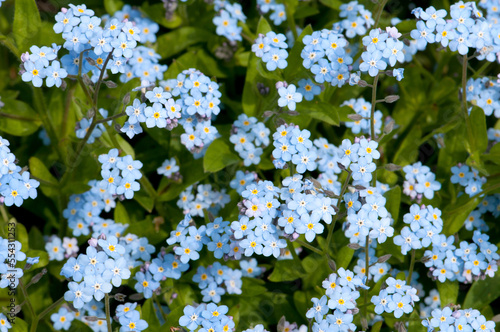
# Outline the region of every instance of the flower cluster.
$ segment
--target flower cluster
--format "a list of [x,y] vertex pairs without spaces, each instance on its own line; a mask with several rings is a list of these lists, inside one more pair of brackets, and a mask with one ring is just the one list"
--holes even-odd
[[403,193],[407,195],[412,199],[417,199],[418,202],[424,197],[428,199],[432,199],[435,192],[441,189],[441,183],[435,180],[436,176],[433,172],[431,172],[429,167],[424,165],[420,161],[413,164],[403,167],[403,171],[405,174],[405,180],[403,184]]
[[378,295],[372,296],[371,301],[375,306],[375,313],[380,315],[384,312],[393,313],[395,318],[399,318],[404,314],[408,314],[412,312],[416,301],[420,300],[416,294],[417,290],[409,285],[406,285],[406,281],[389,277],[385,282],[388,287],[380,291]]
[[64,295],[65,300],[73,302],[73,306],[77,309],[81,308],[93,298],[97,301],[101,301],[105,295],[111,292],[113,286],[120,287],[123,279],[129,279],[131,274],[127,257],[137,257],[138,248],[131,249],[139,243],[126,244],[124,239],[119,241],[117,237],[110,236],[106,239],[92,240],[93,246],[87,247],[86,254],[79,254],[78,257],[71,257],[64,265],[60,274],[73,280],[68,285],[69,290]]
[[344,36],[340,32],[333,30],[313,31],[312,35],[308,35],[303,38],[304,47],[301,53],[304,67],[310,70],[314,77],[315,82],[320,83],[328,82],[335,86],[342,87],[349,79],[349,69],[353,62],[351,55],[354,49],[347,50],[348,43]]
[[142,174],[140,170],[144,164],[138,160],[133,160],[132,156],[128,155],[121,157],[118,156],[119,152],[118,149],[112,149],[106,154],[99,155],[99,161],[101,164],[101,175],[103,179],[99,183],[99,188],[106,191],[109,195],[122,195],[128,199],[133,199],[134,193],[140,190],[140,184],[136,180],[142,179]]
[[1,277],[0,282],[0,288],[8,288],[6,287],[15,288],[18,286],[19,280],[24,274],[24,271],[29,264],[33,265],[35,262],[32,261],[32,259],[28,258],[25,269],[17,268],[16,267],[17,262],[25,261],[27,255],[21,251],[22,245],[19,241],[6,239],[0,237],[0,273]]
[[340,147],[339,156],[341,158],[340,162],[346,169],[349,168],[352,173],[353,184],[365,187],[370,187],[369,183],[372,179],[372,174],[376,168],[374,161],[380,158],[380,153],[377,149],[379,143],[373,140],[368,140],[364,138],[360,139],[356,138],[354,144],[348,139],[344,139]]
[[242,113],[233,124],[229,141],[235,144],[235,149],[243,160],[245,166],[256,165],[260,163],[260,158],[263,152],[263,149],[268,146],[270,142],[269,138],[270,130],[261,122],[257,122],[256,117],[249,117]]
[[202,302],[210,302],[219,303],[223,294],[242,294],[241,288],[242,284],[241,276],[242,278],[242,271],[235,269],[234,270],[225,266],[223,266],[217,262],[207,268],[200,266],[198,267],[197,272],[192,279],[198,286],[202,290],[201,293],[203,295]]
[[441,218],[441,211],[438,209],[431,206],[426,207],[413,204],[410,208],[410,212],[404,215],[403,221],[410,226],[404,226],[401,231],[401,234],[396,236],[394,239],[395,244],[401,247],[401,252],[405,255],[410,249],[418,249],[429,246],[441,232],[443,228],[443,221]]
[[192,216],[204,216],[203,210],[206,209],[214,215],[217,215],[219,210],[225,206],[226,204],[230,202],[230,198],[228,194],[226,194],[226,189],[222,189],[221,191],[212,190],[212,186],[209,184],[203,185],[201,184],[196,186],[196,191],[193,195],[193,189],[194,185],[188,187],[180,194],[180,198],[177,202],[177,206],[182,209],[184,214],[189,214]]
[[[358,114],[362,117],[360,120],[350,122],[346,122],[345,125],[347,128],[351,128],[352,134],[360,134],[358,133],[370,134],[370,130],[371,123],[370,121],[372,104],[363,98],[353,99],[347,100],[339,106],[348,106],[354,110]],[[382,120],[383,113],[379,110],[374,111],[374,120],[375,134],[381,134]]]
[[267,70],[272,71],[276,70],[276,68],[282,69],[286,68],[288,64],[286,60],[288,56],[288,52],[286,50],[288,47],[285,35],[281,34],[277,34],[273,31],[269,31],[266,35],[260,34],[252,46],[252,50],[257,57],[261,58],[266,65]]
[[317,156],[316,147],[314,146],[309,138],[311,134],[308,130],[300,130],[299,126],[291,124],[290,125],[284,124],[277,128],[275,133],[273,135],[273,144],[275,148],[272,153],[274,158],[273,163],[277,169],[283,169],[288,162],[289,162],[297,166],[295,170],[299,173],[316,170],[317,166],[316,160]]
[[[81,139],[85,138],[90,127],[93,121],[94,117],[89,118],[91,119],[83,118],[81,121],[77,122],[75,130],[76,137]],[[95,142],[95,139],[101,137],[106,130],[104,123],[97,123],[87,140],[87,144],[91,144]],[[105,119],[108,115],[108,111],[100,107],[99,112]],[[108,124],[109,125],[111,124],[111,120]]]
[[436,308],[431,312],[431,317],[422,320],[422,325],[428,328],[428,330],[433,331],[438,328],[441,331],[494,331],[496,325],[494,321],[489,321],[475,309],[453,309],[449,307],[442,308],[444,309]]
[[274,0],[257,0],[257,6],[260,12],[264,14],[271,12],[270,17],[275,25],[279,25],[287,19],[285,5],[281,3],[278,3]]
[[147,18],[141,16],[140,12],[127,5],[120,11],[116,12],[113,17],[99,17],[94,15],[94,11],[83,5],[74,5],[70,4],[70,8],[64,8],[55,17],[56,22],[53,28],[56,33],[61,34],[64,40],[63,48],[70,52],[59,59],[58,53],[62,46],[53,44],[51,48],[45,47],[32,46],[29,53],[23,54],[21,58],[22,62],[21,72],[23,81],[27,82],[31,81],[35,87],[41,87],[44,78],[46,85],[60,87],[63,79],[71,75],[78,75],[92,73],[91,79],[95,84],[101,76],[101,71],[105,71],[106,76],[108,68],[113,74],[122,73],[120,80],[125,82],[135,77],[139,77],[144,81],[149,83],[162,78],[167,66],[158,64],[159,57],[153,50],[142,46],[137,47],[138,42],[153,42],[157,40],[155,34],[159,28],[157,24]]
[[181,106],[176,103],[169,92],[164,91],[162,87],[155,87],[150,91],[146,92],[145,97],[153,104],[149,106],[145,103],[141,103],[140,99],[135,99],[131,105],[127,107],[125,111],[128,116],[128,120],[124,124],[120,130],[130,138],[131,138],[138,134],[142,133],[141,123],[145,123],[148,128],[156,127],[171,130],[178,125],[178,120],[181,116]]
[[93,180],[88,183],[91,188],[87,191],[81,194],[75,194],[71,195],[67,207],[63,212],[63,216],[68,220],[68,227],[73,230],[73,236],[88,235],[92,229],[94,237],[98,237],[102,233],[120,236],[128,225],[115,223],[112,219],[104,219],[99,215],[103,212],[108,212],[117,205],[115,201],[118,196],[110,193],[106,190],[100,187],[100,181]]
[[486,178],[480,176],[476,170],[472,169],[467,165],[460,164],[451,168],[452,175],[450,181],[455,184],[459,184],[465,188],[465,192],[471,197],[477,195],[481,190],[482,184],[486,182]]
[[[201,157],[208,146],[214,139],[218,137],[218,131],[211,123],[212,118],[219,114],[220,110],[219,106],[221,94],[219,90],[219,85],[198,70],[194,69],[185,70],[174,79],[160,82],[166,92],[177,98],[176,103],[180,105],[181,109],[181,116],[178,121],[183,127],[186,132],[181,135],[181,143],[194,154],[195,158]],[[170,105],[167,110],[171,109]]]
[[349,238],[350,243],[357,243],[363,246],[366,245],[366,239],[368,239],[374,247],[378,243],[384,243],[388,237],[392,237],[394,233],[392,225],[393,221],[389,213],[385,207],[386,203],[386,198],[375,188],[368,187],[367,189],[350,193],[344,194],[344,200],[348,214],[346,223],[343,226],[346,237]]
[[423,254],[429,259],[424,263],[430,270],[433,277],[437,279],[441,282],[457,280],[460,282],[471,282],[485,276],[493,277],[498,268],[497,262],[500,257],[497,253],[498,247],[488,241],[489,236],[478,231],[475,231],[473,237],[473,243],[469,243],[465,240],[460,242],[459,248],[455,247],[453,236],[446,237],[444,234],[435,234],[432,238],[432,250],[428,250]]
[[116,310],[116,316],[118,319],[121,326],[120,331],[135,331],[139,332],[144,330],[148,328],[148,323],[144,320],[140,319],[140,312],[134,308],[136,308],[137,303],[125,303],[118,306]]
[[257,183],[256,182],[258,177],[256,173],[254,172],[247,172],[249,171],[244,172],[240,170],[239,169],[236,173],[236,177],[230,182],[230,187],[236,190],[238,194],[242,195],[242,193],[248,185]]
[[179,320],[180,325],[187,328],[190,331],[195,331],[199,326],[203,326],[201,330],[210,331],[210,330],[217,331],[231,331],[235,326],[234,321],[225,314],[228,312],[228,307],[224,305],[218,306],[213,303],[206,304],[202,303],[195,307],[190,305],[186,306],[183,311],[184,315]]
[[50,47],[42,46],[44,47],[33,46],[29,49],[31,53],[26,52],[21,58],[22,62],[21,77],[24,82],[32,82],[35,87],[41,87],[45,78],[46,87],[51,87],[53,86],[60,87],[63,79],[67,77],[68,73],[65,68],[61,68],[61,62],[56,59],[58,51],[61,47],[54,44]]
[[[360,71],[368,74],[373,77],[377,76],[380,70],[385,70],[389,66],[394,67],[398,61],[400,63],[405,63],[405,56],[403,51],[405,46],[403,42],[398,39],[402,36],[395,28],[388,28],[386,33],[380,29],[374,29],[370,31],[369,35],[363,37],[362,41],[367,50],[360,55],[363,61],[359,66]],[[400,81],[402,77],[402,71],[405,69],[401,69],[392,74]]]
[[16,164],[16,157],[9,149],[10,142],[0,136],[0,196],[1,201],[7,206],[13,206],[11,205],[21,206],[25,200],[29,198],[34,199],[37,197],[37,189],[40,184],[39,181],[30,178],[30,173]]
[[358,1],[350,1],[349,3],[341,5],[339,17],[344,18],[344,19],[338,22],[334,23],[334,29],[340,32],[344,31],[345,36],[349,38],[353,38],[357,35],[365,35],[366,31],[374,24],[374,20],[372,18],[372,13],[364,8],[364,5],[358,3]]
[[238,21],[245,23],[246,21],[246,17],[243,12],[240,4],[236,3],[232,4],[228,2],[223,2],[219,5],[220,6],[216,5],[217,15],[213,18],[213,22],[216,27],[216,34],[225,37],[230,41],[240,41],[242,40],[241,36],[242,28],[237,25]]
[[[323,295],[320,299],[312,297],[313,307],[306,312],[306,317],[310,319],[314,319],[313,327],[313,331],[341,331],[356,330],[356,326],[352,323],[357,305],[356,300],[360,297],[359,288],[367,289],[367,287],[362,279],[354,275],[352,271],[341,268],[335,273],[330,274],[328,278],[322,282],[322,286],[326,291],[326,295]],[[328,312],[332,310],[332,315]]]
[[447,15],[447,11],[443,9],[437,10],[432,6],[424,10],[420,7],[413,9],[412,12],[418,20],[416,29],[411,31],[411,37],[417,41],[417,46],[418,50],[424,50],[428,43],[439,43],[444,47],[448,47],[452,52],[457,51],[462,55],[467,55],[470,49],[476,50],[479,60],[495,61],[500,50],[500,40],[495,32],[498,28],[498,12],[484,18],[480,10],[478,10],[474,2],[460,2],[450,6],[450,13],[451,19],[445,19]]
[[52,235],[50,238],[46,239],[45,249],[49,255],[49,260],[53,260],[62,261],[77,254],[79,250],[77,239],[75,238],[64,237],[62,241],[58,236]]
[[484,111],[485,115],[489,116],[493,114],[496,118],[500,118],[500,104],[499,100],[500,92],[500,84],[491,80],[487,77],[475,79],[472,78],[467,81],[466,94],[468,101],[480,108]]

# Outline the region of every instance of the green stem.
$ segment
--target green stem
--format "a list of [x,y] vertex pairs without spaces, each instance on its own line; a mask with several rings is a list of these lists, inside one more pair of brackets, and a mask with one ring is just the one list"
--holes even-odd
[[388,1],[389,0],[383,0],[377,5],[379,6],[375,15],[374,24],[373,29],[377,28],[381,15],[385,6]]
[[372,140],[376,140],[375,127],[375,120],[374,116],[376,105],[376,99],[377,87],[379,76],[379,74],[377,74],[374,79],[372,90],[371,109],[370,121],[371,127],[370,135]]
[[27,117],[22,116],[14,114],[11,114],[0,112],[0,117],[3,117],[17,120],[24,121],[29,121],[31,122],[38,121],[38,119]]
[[8,223],[9,218],[8,217],[7,211],[6,210],[5,205],[1,204],[3,205],[0,205],[0,212],[2,216],[3,220],[4,218],[5,223]]
[[[368,284],[369,264],[369,237],[367,234],[365,242],[365,272],[366,280],[365,284],[367,285]],[[364,289],[364,305],[368,304],[368,289]],[[367,306],[363,308],[363,313],[364,313],[363,317],[367,320],[368,320],[368,310]]]
[[476,151],[475,146],[475,142],[474,137],[472,131],[472,127],[469,116],[467,106],[467,67],[468,61],[467,56],[463,56],[462,69],[462,107],[463,115],[465,119],[467,133],[469,141],[470,147],[470,155]]
[[291,240],[287,240],[287,245],[288,249],[289,249],[294,261],[297,266],[302,266],[302,264],[297,254],[293,245],[290,241]]
[[33,321],[35,319],[36,315],[36,314],[30,300],[28,295],[24,284],[22,280],[20,278],[19,280],[19,287],[21,290],[25,299],[26,303],[28,306],[29,310],[31,313],[33,317]]
[[304,247],[312,251],[321,255],[323,255],[323,251],[322,251],[311,245],[301,240],[297,239],[295,242]]
[[154,293],[153,292],[153,297],[155,301],[164,320],[166,321],[166,317],[167,317],[164,311],[163,310],[157,295]]
[[101,70],[99,78],[96,84],[94,95],[93,104],[94,107],[96,112],[97,112],[97,103],[100,87],[102,84],[103,78],[106,71],[106,67],[112,56],[113,48],[108,55],[105,61]]
[[341,190],[339,198],[338,197],[336,208],[337,206],[337,211],[332,222],[329,226],[329,228],[326,242],[325,255],[329,256],[328,249],[330,248],[332,237],[333,239],[333,232],[338,216],[340,205],[343,197],[347,189],[350,180],[352,175],[352,171],[350,170],[349,169],[347,177],[345,181]]
[[407,280],[407,285],[410,285],[412,276],[415,263],[415,256],[416,250],[414,249],[412,249],[411,257],[410,268],[409,267],[409,272]]
[[112,332],[111,323],[110,307],[109,302],[109,294],[106,293],[105,296],[105,304],[106,320],[108,332]]
[[64,301],[64,297],[62,297],[53,303],[43,311],[37,316],[35,316],[35,317],[30,328],[30,332],[36,332],[39,320],[41,319],[51,311],[57,307],[60,303]]

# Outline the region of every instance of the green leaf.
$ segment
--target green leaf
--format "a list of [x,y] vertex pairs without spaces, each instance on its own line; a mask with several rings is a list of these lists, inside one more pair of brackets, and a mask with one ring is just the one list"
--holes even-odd
[[136,192],[134,195],[134,199],[145,209],[149,212],[151,213],[154,207],[154,198],[147,194],[145,190],[141,187],[140,191]]
[[243,277],[242,279],[243,283],[241,288],[242,292],[241,296],[244,296],[251,297],[266,293],[268,289],[263,285],[266,285],[264,281],[260,279]]
[[438,281],[437,282],[437,288],[439,293],[441,304],[442,307],[446,306],[449,304],[457,304],[458,293],[459,291],[459,286],[458,281],[454,280],[456,281],[447,281],[443,283]]
[[116,205],[114,212],[114,218],[115,222],[125,224],[129,224],[130,226],[130,218],[127,211],[121,202],[117,202]]
[[12,324],[12,329],[9,329],[10,332],[27,332],[28,330],[28,324],[23,320],[15,316],[14,321],[16,323]]
[[337,107],[327,103],[315,100],[309,101],[304,100],[297,104],[296,111],[302,114],[308,115],[313,118],[323,121],[330,125],[338,126],[340,122],[338,111]]
[[454,234],[460,230],[469,214],[475,209],[482,199],[476,196],[471,199],[466,193],[457,199],[456,203],[452,205],[448,205],[443,211],[442,217],[443,219],[443,234],[450,235]]
[[[255,116],[258,110],[257,108],[260,104],[263,98],[257,89],[256,85],[259,80],[259,74],[257,68],[258,63],[261,61],[252,51],[249,57],[247,69],[245,78],[245,82],[243,91],[242,102],[243,109],[246,114],[250,116]],[[258,24],[257,30],[257,34],[265,34],[272,30],[269,24],[265,18],[261,17]]]
[[203,29],[194,27],[183,27],[168,33],[161,35],[157,40],[157,52],[161,55],[162,59],[168,58],[174,55],[179,53],[185,49],[190,46],[201,42],[205,42],[214,35],[207,29]]
[[462,308],[466,309],[470,308],[481,309],[496,299],[500,297],[500,274],[498,270],[493,278],[488,277],[484,280],[479,280],[474,282],[470,288],[467,294]]
[[71,331],[78,332],[89,332],[93,331],[90,327],[81,321],[76,319],[72,321],[71,326]]
[[231,152],[229,146],[221,139],[216,139],[208,146],[207,150],[203,159],[203,165],[205,172],[216,172],[224,168],[229,165],[239,162],[240,160],[238,156]]
[[112,15],[117,11],[122,9],[123,5],[124,5],[122,1],[118,0],[104,0],[104,6],[108,14]]
[[472,128],[473,138],[476,144],[476,151],[471,151],[471,153],[475,153],[477,151],[481,152],[481,153],[485,151],[488,145],[487,129],[486,122],[486,118],[484,112],[481,108],[477,107],[473,107],[470,116],[470,120]]
[[23,52],[27,51],[30,46],[36,43],[37,36],[38,36],[41,23],[40,15],[35,0],[15,0],[15,9],[13,27],[13,34],[19,51]]
[[295,42],[293,47],[289,53],[287,60],[288,64],[284,71],[285,80],[289,82],[300,79],[308,75],[308,71],[304,68],[302,64],[303,60],[301,56],[301,53],[304,47],[302,40],[306,35],[311,35],[313,31],[311,25],[307,25],[302,32]]
[[267,69],[265,64],[264,63],[261,59],[259,59],[256,65],[257,71],[259,75],[270,80],[277,81],[282,81],[283,79],[281,73],[281,69],[277,68],[275,70],[271,71]]
[[127,229],[127,233],[135,234],[139,237],[147,237],[151,244],[155,245],[161,242],[165,243],[165,238],[168,237],[168,233],[164,229],[160,228],[160,230],[156,233],[155,226],[152,221],[152,218],[148,217],[147,219],[139,222],[135,222],[129,225]]
[[420,139],[422,135],[422,130],[418,124],[415,124],[411,129],[405,137],[403,138],[395,155],[393,163],[400,165],[405,165],[413,163],[417,159],[419,151],[418,151],[420,144]]
[[210,173],[205,173],[203,167],[203,160],[199,159],[183,164],[180,170],[181,174],[183,178],[181,183],[174,183],[168,184],[166,188],[163,193],[161,189],[158,190],[160,194],[158,198],[159,202],[172,200],[178,198],[182,191],[183,191],[189,186],[197,182],[202,180],[207,177]]
[[351,261],[354,255],[354,250],[346,246],[345,246],[340,249],[335,257],[336,258],[335,260],[337,264],[337,268],[344,267],[346,270]]
[[144,12],[154,21],[167,28],[172,29],[179,27],[182,23],[182,18],[178,15],[178,11],[174,12],[171,19],[167,20],[165,16],[165,9],[163,3],[159,3],[151,5],[150,6],[148,2],[143,3],[141,8],[143,12]]
[[338,0],[320,0],[321,3],[326,6],[334,9],[339,10],[340,6],[342,5],[342,1]]
[[0,130],[12,135],[19,136],[25,136],[30,135],[37,131],[40,126],[41,122],[39,119],[38,115],[28,104],[21,101],[10,99],[1,99],[4,105],[0,110]]
[[385,193],[384,195],[386,199],[386,209],[390,212],[392,217],[396,223],[398,220],[400,208],[401,198],[401,189],[399,185],[393,188]]
[[496,165],[500,165],[500,144],[495,144],[490,150],[488,154],[482,156],[483,161],[484,160],[488,160],[496,164]]
[[408,331],[415,332],[423,332],[427,331],[427,328],[421,324],[422,319],[418,313],[418,310],[413,310],[413,311],[410,315],[410,320],[409,324]]
[[57,180],[50,172],[41,160],[35,157],[31,157],[29,160],[29,169],[31,174],[35,177],[41,180],[40,188],[45,195],[52,198],[57,198],[60,193],[59,183]]
[[160,321],[159,320],[156,314],[153,299],[147,299],[141,307],[142,315],[141,319],[145,320],[148,324],[148,331],[154,332],[155,331],[161,331]]
[[289,260],[285,260],[281,261],[277,261],[274,265],[273,272],[269,275],[268,280],[273,282],[292,281],[303,277],[304,273],[303,269],[296,266],[293,261]]
[[[18,221],[16,221],[16,230],[15,234],[16,236],[16,240],[20,242],[21,243],[23,252],[25,252],[30,249],[28,242],[29,241],[28,232],[26,231],[26,227]],[[13,222],[16,219],[12,218],[9,222]]]
[[378,321],[378,322],[374,324],[371,328],[370,332],[380,332],[381,328],[383,324],[383,321]]

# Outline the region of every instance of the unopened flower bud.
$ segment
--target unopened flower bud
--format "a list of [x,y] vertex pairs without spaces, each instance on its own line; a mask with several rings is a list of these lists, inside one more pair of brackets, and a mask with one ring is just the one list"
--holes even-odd
[[300,113],[296,111],[290,110],[286,113],[289,115],[292,116],[298,116]]
[[104,81],[105,85],[109,88],[116,88],[117,86],[118,85],[114,82],[110,80],[106,80],[108,81]]
[[350,249],[357,250],[361,248],[362,247],[358,244],[356,243],[351,243],[346,246],[350,248]]
[[384,98],[384,101],[387,103],[393,103],[400,99],[401,98],[397,95],[389,95]]
[[377,263],[383,263],[390,259],[392,256],[391,254],[388,254],[384,255],[378,258]]
[[94,322],[99,320],[99,318],[95,316],[84,316],[84,319],[89,322]]
[[120,302],[124,302],[126,297],[126,295],[121,293],[118,293],[114,295],[114,299]]
[[359,114],[348,114],[347,117],[352,120],[355,121],[359,121],[363,119],[363,118],[364,117]]
[[123,98],[122,103],[124,104],[122,105],[127,105],[130,101],[130,93],[127,93]]
[[386,135],[390,133],[390,131],[391,133],[394,127],[395,123],[395,122],[396,121],[392,120],[388,122],[385,126],[383,131]]
[[389,171],[396,171],[401,170],[402,167],[398,165],[390,163],[384,166],[385,169]]
[[333,272],[336,272],[337,269],[335,261],[334,261],[330,259],[328,260],[328,264],[330,268]]
[[145,296],[141,293],[136,293],[131,295],[130,294],[129,299],[132,301],[139,301],[143,299],[144,297]]
[[31,281],[31,284],[35,284],[36,283],[47,273],[47,269],[44,268],[42,271],[34,276]]
[[368,83],[367,82],[363,80],[359,80],[358,85],[361,87],[367,87],[368,85]]

